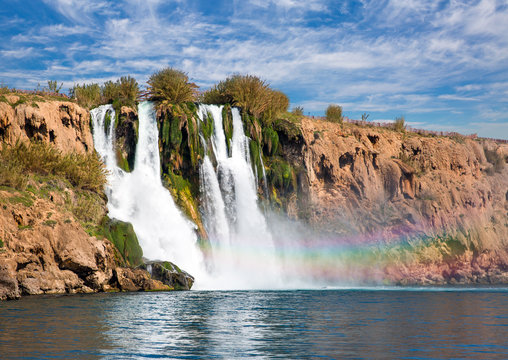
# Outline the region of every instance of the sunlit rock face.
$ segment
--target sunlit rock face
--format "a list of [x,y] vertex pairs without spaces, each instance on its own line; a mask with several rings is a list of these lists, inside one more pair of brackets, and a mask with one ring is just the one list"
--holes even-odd
[[299,201],[288,201],[287,212],[308,221],[313,226],[328,233],[335,239],[360,244],[375,244],[390,248],[402,246],[411,256],[403,261],[400,254],[394,253],[389,264],[380,264],[382,272],[375,277],[400,283],[433,283],[506,282],[508,239],[507,214],[508,166],[499,164],[495,166],[490,158],[498,156],[505,164],[508,151],[508,144],[458,137],[423,136],[409,132],[402,133],[387,129],[347,124],[341,125],[315,119],[302,119],[299,141],[293,141],[281,136],[281,147],[285,157],[295,164],[304,163]]
[[18,141],[27,142],[32,139],[52,144],[58,149],[65,152],[74,151],[83,153],[93,150],[93,140],[90,125],[90,116],[87,110],[70,101],[30,101],[19,103],[19,96],[13,95],[7,95],[9,103],[0,101],[0,142],[13,145]]

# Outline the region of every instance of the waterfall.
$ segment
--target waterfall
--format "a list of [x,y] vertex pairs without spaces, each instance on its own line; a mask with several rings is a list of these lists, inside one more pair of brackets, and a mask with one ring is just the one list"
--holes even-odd
[[[198,113],[201,121],[209,115],[213,121],[213,132],[209,140],[210,150],[201,162],[199,172],[203,223],[210,243],[209,250],[204,253],[198,247],[194,224],[185,218],[176,205],[169,191],[162,185],[161,178],[157,122],[153,106],[150,102],[139,103],[139,135],[133,172],[127,173],[117,166],[114,141],[115,115],[112,105],[103,105],[91,111],[95,149],[103,159],[109,172],[107,189],[109,217],[132,223],[146,258],[172,261],[196,277],[195,288],[220,289],[278,288],[282,285],[280,268],[273,239],[263,214],[258,207],[257,184],[250,161],[249,139],[245,134],[238,109],[232,109],[233,135],[228,145],[223,127],[222,106],[200,105]],[[208,148],[204,135],[200,133],[201,141]]]
[[235,108],[232,109],[233,125],[233,133],[230,146],[231,154],[228,153],[222,118],[222,108],[214,105],[199,105],[199,115],[202,122],[210,114],[214,123],[214,132],[211,138],[213,155],[216,160],[216,170],[207,154],[200,168],[204,223],[211,242],[214,277],[225,281],[237,288],[279,287],[281,285],[280,274],[274,243],[264,217],[258,206],[257,199],[257,185],[250,161],[248,139],[245,135],[239,111]]
[[268,186],[267,177],[263,161],[262,152],[262,151],[260,148],[259,154],[260,162],[262,170],[263,182],[263,190],[265,198],[265,199],[269,199]]
[[[196,277],[197,283],[205,277],[203,256],[197,245],[197,238],[194,231],[195,225],[185,218],[175,204],[171,195],[161,182],[157,124],[153,107],[150,102],[139,103],[138,111],[139,115],[139,136],[136,152],[134,169],[131,173],[125,172],[117,166],[114,145],[114,126],[115,114],[111,105],[104,105],[91,111],[95,149],[103,159],[109,172],[107,189],[109,217],[132,223],[145,256],[150,259],[168,260],[173,262]],[[109,129],[105,129],[105,124],[108,113],[111,120]]]

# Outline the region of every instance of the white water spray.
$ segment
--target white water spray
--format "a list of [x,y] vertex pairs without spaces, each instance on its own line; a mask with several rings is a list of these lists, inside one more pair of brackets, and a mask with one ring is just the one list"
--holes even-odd
[[[256,181],[250,161],[249,140],[245,135],[239,111],[233,108],[233,136],[228,147],[222,121],[222,106],[201,105],[198,110],[202,121],[209,113],[213,119],[213,131],[211,145],[215,166],[206,154],[199,170],[203,221],[209,238],[211,251],[207,255],[207,267],[202,252],[198,247],[194,224],[185,218],[175,204],[168,190],[163,187],[161,179],[157,124],[152,104],[145,101],[139,105],[139,134],[134,169],[131,173],[125,172],[117,166],[114,144],[114,110],[110,104],[92,110],[92,116],[95,148],[102,157],[110,173],[107,189],[109,217],[132,223],[146,258],[172,261],[196,277],[195,288],[224,289],[277,288],[282,286],[280,266],[273,240],[264,217],[258,206]],[[111,120],[108,129],[104,129],[108,113]],[[266,185],[266,174],[262,173]]]
[[200,170],[203,208],[206,229],[212,245],[213,276],[230,286],[237,288],[264,288],[281,286],[280,268],[277,263],[275,247],[263,215],[258,207],[257,200],[256,181],[251,167],[248,143],[249,139],[245,136],[242,122],[238,109],[233,108],[233,134],[230,146],[232,155],[228,155],[226,140],[224,133],[221,107],[210,105],[200,105],[199,112],[202,122],[210,113],[214,123],[214,133],[212,137],[212,147],[217,163],[215,171],[208,156],[206,155]]
[[[117,167],[114,146],[114,124],[115,114],[111,105],[104,105],[91,111],[93,126],[94,146],[103,159],[109,172],[107,189],[109,217],[132,223],[145,257],[150,259],[167,260],[174,262],[194,276],[197,284],[205,278],[203,255],[197,245],[197,238],[194,231],[194,225],[181,214],[168,190],[164,188],[161,182],[157,124],[152,104],[148,102],[139,103],[139,139],[137,144],[134,170],[130,174]],[[109,113],[111,120],[109,131],[105,131],[106,113]]]

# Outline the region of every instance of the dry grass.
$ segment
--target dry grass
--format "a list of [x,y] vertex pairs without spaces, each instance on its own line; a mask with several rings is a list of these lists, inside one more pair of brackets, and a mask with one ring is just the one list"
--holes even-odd
[[48,144],[40,142],[36,142],[27,144],[19,142],[12,147],[4,144],[0,152],[0,185],[8,186],[23,190],[26,186],[30,175],[50,175],[65,179],[74,187],[80,189],[89,190],[95,192],[101,192],[106,182],[106,170],[104,165],[95,153],[91,154],[83,154],[73,153],[65,154]]

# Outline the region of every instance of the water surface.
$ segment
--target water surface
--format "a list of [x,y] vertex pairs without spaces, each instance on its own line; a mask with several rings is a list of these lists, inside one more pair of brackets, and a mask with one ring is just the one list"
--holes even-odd
[[17,301],[0,303],[0,359],[53,359],[57,358],[108,359],[158,358],[203,359],[223,358],[228,359],[258,358],[273,359],[349,359],[375,358],[440,359],[462,358],[481,359],[508,359],[508,289],[492,289],[448,291],[406,290],[362,290],[261,291],[195,291],[187,292],[107,294],[49,297],[30,297]]

